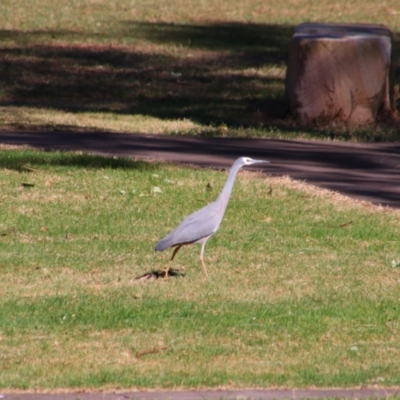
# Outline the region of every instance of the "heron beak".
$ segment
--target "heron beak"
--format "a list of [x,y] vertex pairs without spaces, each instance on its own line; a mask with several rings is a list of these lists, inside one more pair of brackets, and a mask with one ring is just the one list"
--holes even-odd
[[252,164],[261,163],[270,163],[270,161],[264,160],[256,160],[252,159],[252,163],[251,161]]

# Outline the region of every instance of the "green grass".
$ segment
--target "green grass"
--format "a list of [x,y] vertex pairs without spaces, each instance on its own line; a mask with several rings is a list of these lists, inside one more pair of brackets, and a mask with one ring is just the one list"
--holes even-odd
[[[178,224],[182,217],[215,198],[223,184],[225,173],[77,154],[2,151],[0,155],[0,388],[9,389],[261,387],[327,387],[369,385],[400,385],[400,334],[399,283],[400,277],[399,214],[353,202],[291,182],[243,173],[239,175],[224,223],[206,247],[206,261],[211,279],[205,281],[198,259],[199,247],[181,249],[173,266],[185,271],[185,277],[138,283],[133,277],[165,266],[171,252],[154,253],[154,243]],[[395,46],[393,56],[398,86],[400,61],[398,0],[338,1],[327,6],[316,0],[289,1],[283,8],[281,1],[216,1],[168,0],[164,1],[2,0],[0,4],[0,129],[134,132],[183,135],[337,139],[366,141],[399,140],[397,125],[384,125],[358,130],[319,128],[307,131],[288,118],[284,98],[287,46],[296,24],[307,21],[384,23],[394,31]]]
[[76,154],[9,150],[0,152],[0,282],[0,388],[5,389],[122,388],[277,387],[350,387],[362,385],[400,385],[400,367],[400,286],[400,213],[356,202],[285,179],[277,179],[255,173],[241,172],[238,176],[226,216],[219,230],[206,247],[205,258],[211,280],[205,280],[198,258],[199,246],[183,248],[174,261],[174,267],[186,271],[184,277],[142,282],[134,281],[136,276],[165,266],[172,252],[154,253],[154,243],[178,224],[183,217],[216,197],[227,175],[223,172]]
[[0,123],[1,129],[54,129],[177,134],[189,135],[335,139],[367,141],[399,141],[398,122],[359,129],[327,127],[303,128],[288,117],[284,94],[284,84],[288,44],[296,25],[306,21],[377,23],[385,24],[394,31],[394,59],[396,84],[400,84],[399,71],[400,66],[398,1],[353,0],[351,4],[344,0],[327,5],[315,0],[291,1],[283,7],[281,2],[260,0],[198,1],[193,0],[139,1],[122,0],[117,2],[80,0],[55,2],[51,0],[5,0],[0,3],[0,56],[2,60],[0,67]]

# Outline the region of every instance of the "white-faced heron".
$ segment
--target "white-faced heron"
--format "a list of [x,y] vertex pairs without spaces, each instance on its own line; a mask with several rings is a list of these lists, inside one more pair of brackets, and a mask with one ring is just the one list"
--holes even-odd
[[182,246],[201,242],[200,261],[207,279],[208,275],[204,262],[203,255],[205,246],[208,240],[218,229],[225,213],[230,197],[235,179],[237,173],[242,167],[258,163],[269,163],[269,161],[260,160],[256,160],[246,157],[241,157],[234,162],[231,168],[225,184],[217,200],[209,204],[197,211],[186,217],[178,227],[168,235],[157,243],[155,249],[157,251],[162,251],[171,247],[175,247],[171,258],[165,271],[165,275],[167,278],[170,265],[178,251]]

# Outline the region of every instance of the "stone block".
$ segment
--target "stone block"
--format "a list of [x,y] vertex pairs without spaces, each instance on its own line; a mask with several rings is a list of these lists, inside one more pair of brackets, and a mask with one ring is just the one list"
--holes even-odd
[[351,24],[353,25],[308,23],[297,26],[289,46],[289,56],[286,80],[286,91],[291,114],[302,122],[309,124],[339,122],[343,124],[357,126],[370,123],[380,118],[393,115],[395,107],[394,69],[391,60],[393,37],[392,33],[387,27],[379,25]]

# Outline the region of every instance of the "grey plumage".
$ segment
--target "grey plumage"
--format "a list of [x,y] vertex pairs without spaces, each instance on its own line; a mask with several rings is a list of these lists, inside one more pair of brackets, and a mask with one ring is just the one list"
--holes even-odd
[[157,251],[162,251],[171,247],[176,247],[164,274],[168,277],[168,272],[170,265],[176,254],[182,246],[197,243],[202,243],[200,255],[200,259],[205,275],[208,277],[207,271],[204,262],[203,255],[205,246],[209,238],[217,231],[224,216],[230,197],[237,172],[244,166],[251,165],[257,163],[268,163],[270,161],[256,160],[246,157],[241,157],[234,162],[231,168],[225,184],[220,194],[216,200],[197,211],[186,217],[176,229],[157,243],[155,249]]

